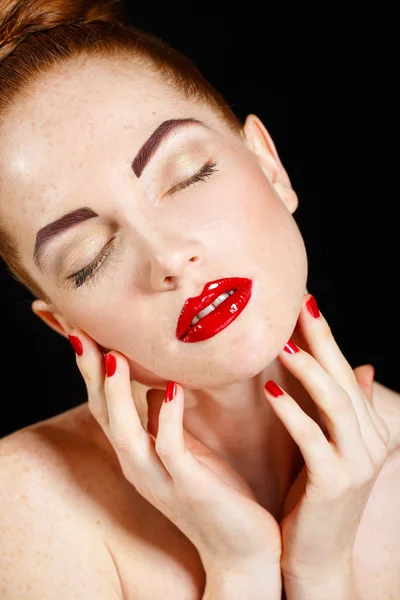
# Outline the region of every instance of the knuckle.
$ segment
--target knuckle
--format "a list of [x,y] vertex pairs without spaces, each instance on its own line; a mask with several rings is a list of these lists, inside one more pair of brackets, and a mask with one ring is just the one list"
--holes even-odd
[[321,439],[321,436],[323,436],[322,431],[315,421],[310,418],[301,421],[298,425],[297,429],[300,436],[305,438],[311,443],[319,443]]
[[122,473],[125,478],[136,490],[141,496],[146,497],[147,491],[146,486],[141,483],[140,478],[134,470],[130,462],[124,460],[123,457],[119,456],[120,464]]
[[302,352],[302,356],[299,359],[299,369],[307,374],[307,379],[312,382],[316,389],[318,389],[320,393],[326,394],[329,390],[324,376],[321,377],[323,370],[321,366],[314,357],[309,354],[305,352]]
[[298,358],[299,366],[306,369],[311,372],[310,374],[315,376],[319,373],[318,364],[314,357],[306,351],[301,351],[303,352],[298,353]]
[[149,462],[143,452],[133,452],[132,447],[123,442],[121,443],[116,443],[112,440],[120,465],[123,475],[136,489],[142,496],[146,497],[146,483],[148,479],[150,468]]
[[[346,472],[342,471],[332,478],[328,484],[328,488],[330,492],[330,498],[334,500],[338,499],[342,497],[353,487],[353,483],[350,477]],[[332,481],[334,482],[332,485]]]
[[387,444],[380,437],[375,446],[373,455],[374,457],[374,463],[378,468],[383,466],[387,459],[388,455],[388,451]]
[[376,469],[374,465],[370,459],[365,460],[363,464],[357,466],[357,469],[354,475],[354,487],[362,487],[371,482],[375,478],[376,474]]
[[185,446],[183,438],[171,435],[171,432],[166,432],[160,429],[155,442],[155,449],[158,455],[164,458],[169,458],[173,456],[178,456],[182,457],[185,451]]
[[355,413],[353,403],[348,393],[343,390],[341,390],[330,394],[332,404],[334,404],[336,410],[341,413],[349,417],[353,423],[359,423]]
[[157,454],[162,457],[167,458],[172,456],[174,452],[172,447],[171,444],[167,444],[164,440],[157,438],[156,440],[155,447]]

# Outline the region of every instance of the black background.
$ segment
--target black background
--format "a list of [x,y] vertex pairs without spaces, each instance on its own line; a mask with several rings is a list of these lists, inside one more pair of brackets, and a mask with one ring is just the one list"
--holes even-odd
[[[398,105],[398,26],[389,15],[372,11],[352,16],[345,14],[292,14],[289,5],[282,5],[282,14],[259,14],[257,6],[247,2],[240,13],[222,16],[198,14],[195,6],[185,2],[184,8],[156,16],[137,16],[134,7],[127,5],[132,23],[157,35],[192,58],[242,119],[249,113],[257,113],[271,133],[300,201],[295,217],[305,240],[309,259],[309,291],[315,295],[345,355],[353,366],[368,362],[374,364],[378,381],[400,392],[398,339],[399,325],[397,286],[398,277]],[[75,363],[75,356],[68,342],[43,324],[30,310],[31,295],[13,281],[2,263],[0,271],[2,331],[1,358],[2,376],[0,437],[33,423],[65,411],[86,401],[84,383]]]

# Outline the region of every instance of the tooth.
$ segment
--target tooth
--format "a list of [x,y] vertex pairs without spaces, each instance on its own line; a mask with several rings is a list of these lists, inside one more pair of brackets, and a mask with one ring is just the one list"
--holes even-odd
[[235,292],[235,290],[231,290],[231,291],[221,294],[220,296],[204,309],[197,314],[193,319],[191,323],[191,327],[195,325],[202,317],[204,317],[211,312],[223,302],[231,295]]
[[201,318],[205,316],[214,310],[214,308],[211,303],[210,305],[209,305],[198,313],[197,315],[200,319]]
[[212,304],[216,307],[229,297],[229,294],[227,293],[223,293],[215,300],[214,300]]

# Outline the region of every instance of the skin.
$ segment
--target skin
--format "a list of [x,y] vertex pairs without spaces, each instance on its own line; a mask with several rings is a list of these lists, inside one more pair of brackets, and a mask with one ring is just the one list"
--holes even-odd
[[[131,379],[156,390],[164,390],[169,380],[180,382],[185,391],[184,425],[187,431],[228,461],[249,483],[263,505],[278,519],[285,497],[301,465],[301,455],[294,441],[263,397],[263,385],[272,378],[294,397],[303,409],[320,423],[319,411],[297,381],[276,358],[294,330],[306,290],[307,258],[303,241],[293,216],[299,202],[267,130],[256,116],[248,115],[241,135],[234,135],[211,109],[185,99],[156,76],[133,64],[94,60],[66,65],[56,74],[47,74],[33,86],[29,103],[15,105],[0,132],[2,176],[0,215],[16,240],[25,266],[53,302],[33,301],[32,312],[64,337],[77,327],[95,340],[103,351],[118,350],[128,358]],[[229,276],[253,279],[253,297],[241,315],[228,327],[208,341],[185,345],[174,336],[178,317],[185,299],[199,294],[207,281]],[[196,127],[186,128],[161,146],[138,180],[130,166],[141,145],[165,119],[188,117],[205,120],[211,131]],[[48,243],[48,267],[41,273],[32,258],[37,230],[68,212],[87,205],[101,216],[74,227]],[[116,233],[116,247],[92,279],[75,291],[66,278],[92,262]],[[204,181],[163,200],[161,195],[197,172],[210,158],[217,161],[217,172]],[[70,249],[57,276],[50,263],[69,245]],[[295,333],[293,339],[302,345],[301,333]]]

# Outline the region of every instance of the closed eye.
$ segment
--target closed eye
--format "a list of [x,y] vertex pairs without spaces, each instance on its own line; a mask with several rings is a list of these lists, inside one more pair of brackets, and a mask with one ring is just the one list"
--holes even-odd
[[195,174],[187,180],[172,187],[164,196],[169,196],[177,192],[190,186],[191,185],[200,181],[204,181],[214,173],[218,170],[216,168],[217,164],[216,160],[212,162],[209,161],[201,168],[199,172]]
[[[95,275],[100,272],[101,267],[106,261],[109,255],[112,254],[113,248],[113,243],[114,238],[113,237],[100,254],[93,262],[76,273],[67,278],[76,290],[89,280],[93,280]],[[187,180],[174,186],[164,196],[169,196],[194,184],[201,181],[205,181],[210,176],[217,171],[217,161],[209,161],[201,168],[199,172],[195,174]]]

